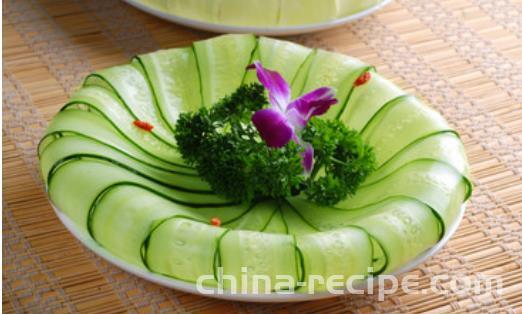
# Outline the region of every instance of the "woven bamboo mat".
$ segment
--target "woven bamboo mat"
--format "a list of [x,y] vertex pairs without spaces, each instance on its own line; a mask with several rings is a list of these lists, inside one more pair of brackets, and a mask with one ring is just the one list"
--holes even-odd
[[442,283],[439,288],[447,294],[406,295],[402,292],[387,296],[381,303],[376,296],[357,295],[299,304],[254,304],[219,301],[166,289],[129,275],[92,254],[69,234],[55,216],[46,199],[38,174],[35,147],[50,118],[62,105],[83,76],[94,70],[126,62],[133,54],[184,45],[213,35],[166,23],[115,0],[6,0],[3,5],[3,308],[5,312],[104,312],[288,312],[429,312],[438,313],[461,312],[497,312],[522,313],[522,2],[518,0],[398,0],[382,11],[353,24],[317,34],[297,36],[288,39],[310,46],[326,48],[355,56],[377,66],[380,72],[407,90],[425,99],[441,112],[461,134],[467,149],[476,188],[462,223],[455,235],[444,249],[412,272],[420,277],[420,288],[427,286],[431,277],[444,274],[476,278],[482,275],[500,275],[503,283],[501,293],[476,293],[470,289],[456,292]]

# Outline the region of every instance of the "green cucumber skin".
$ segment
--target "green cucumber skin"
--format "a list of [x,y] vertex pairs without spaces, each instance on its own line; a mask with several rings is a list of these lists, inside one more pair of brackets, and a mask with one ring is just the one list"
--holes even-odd
[[[267,233],[244,230],[231,230],[220,240],[219,251],[220,259],[224,275],[231,275],[240,278],[242,274],[242,267],[246,267],[246,275],[250,278],[255,275],[268,275],[271,279],[271,285],[268,291],[272,291],[277,282],[276,275],[286,275],[294,278],[295,283],[299,278],[299,267],[295,239],[294,237],[286,234]],[[249,280],[246,287],[240,282],[238,289],[248,288],[247,291],[251,291],[250,280]],[[225,282],[225,288],[230,288]],[[278,261],[276,264],[272,261]]]
[[[343,275],[345,283],[350,276],[357,275],[368,275],[368,267],[372,265],[373,254],[370,234],[361,228],[355,227],[347,227],[340,229],[304,235],[297,237],[298,245],[304,257],[304,268],[306,272],[305,277],[312,275],[322,275],[326,278],[333,275]],[[318,284],[317,290],[326,290],[326,285]]]
[[[135,155],[136,151],[130,152],[129,151],[98,140],[98,139],[89,136],[75,131],[68,131],[54,131],[45,135],[40,143],[38,154],[39,159],[45,158],[44,154],[47,150],[50,147],[57,141],[64,137],[72,137],[88,141],[95,145],[104,146],[103,150],[112,150],[114,151],[109,153],[119,154],[136,162],[143,164],[147,166],[167,173],[180,174],[187,176],[198,177],[197,172],[182,169],[186,171],[180,171],[176,168],[169,165],[159,165],[152,161]],[[48,166],[42,165],[42,170],[50,168]],[[44,177],[44,181],[46,181],[46,177]]]
[[175,127],[175,123],[180,112],[194,110],[200,107],[202,102],[199,72],[197,69],[197,63],[195,54],[193,48],[177,48],[164,50],[135,57],[137,61],[148,81],[163,120],[168,124],[172,131]]
[[42,139],[38,148],[39,157],[49,144],[64,134],[74,134],[95,140],[100,143],[110,147],[135,159],[156,167],[188,174],[196,175],[196,170],[183,164],[179,164],[158,157],[152,152],[143,148],[136,142],[126,135],[106,116],[97,109],[89,104],[68,104],[54,117],[47,129],[46,134]]
[[46,182],[53,166],[62,160],[85,157],[96,158],[109,161],[118,166],[137,173],[157,183],[170,186],[173,188],[200,193],[213,194],[208,184],[197,176],[191,175],[187,175],[183,173],[162,169],[138,160],[132,158],[100,143],[81,136],[62,136],[52,143],[48,145],[40,158],[43,178]]
[[150,86],[146,79],[137,67],[130,65],[117,66],[99,71],[89,75],[85,80],[83,86],[86,87],[98,87],[103,88],[114,94],[132,116],[136,120],[141,120],[149,122],[155,126],[151,133],[155,138],[169,146],[175,146],[176,144],[171,135],[171,130],[167,127],[165,122],[159,113],[153,94],[149,87]]
[[[87,220],[89,209],[93,200],[109,186],[123,182],[129,182],[147,187],[156,190],[160,193],[166,195],[176,202],[194,207],[213,206],[227,206],[232,203],[214,194],[203,194],[183,191],[174,189],[168,186],[154,182],[140,175],[121,167],[114,167],[114,164],[105,160],[88,158],[72,158],[70,159],[61,161],[53,167],[48,178],[48,193],[50,198],[54,203],[58,207],[76,223],[81,226],[87,226]],[[99,173],[104,173],[104,176],[100,176]]]
[[[257,45],[257,39],[251,35],[224,35],[211,40],[197,41],[193,45],[200,74],[203,106],[209,107],[220,99],[236,90],[242,83],[244,79],[246,68],[250,63],[252,55]],[[224,59],[220,57],[226,58],[233,62],[224,63]],[[212,67],[212,71],[207,70]]]
[[327,86],[334,88],[337,92],[336,97],[340,102],[331,108],[322,118],[331,119],[338,117],[344,109],[344,105],[350,96],[351,92],[354,88],[353,84],[359,75],[370,68],[370,67],[357,59],[323,50],[316,50],[315,53],[308,66],[304,67],[295,80],[303,82],[302,88],[292,90],[294,99],[298,95],[306,93],[320,87]]
[[193,0],[189,1],[181,0],[140,0],[143,4],[166,13],[207,23],[222,24],[233,26],[266,27],[289,26],[305,25],[330,21],[348,16],[368,9],[382,2],[381,0],[322,0],[319,7],[316,0],[277,0],[249,1],[247,6],[242,0]]
[[90,86],[78,90],[71,98],[68,104],[63,107],[62,111],[72,108],[86,108],[104,117],[124,137],[149,154],[163,161],[177,165],[184,166],[183,161],[176,148],[172,144],[160,139],[156,134],[138,129],[131,124],[137,119],[115,98],[110,96],[110,93],[99,87],[95,86]]
[[[471,195],[472,185],[468,178],[469,170],[462,142],[442,117],[377,74],[372,67],[352,58],[269,38],[256,38],[250,35],[228,35],[198,42],[191,47],[170,49],[136,57],[131,65],[111,68],[89,76],[82,87],[51,123],[38,148],[42,173],[52,202],[104,248],[131,264],[180,280],[195,282],[198,274],[208,271],[215,279],[209,285],[216,286],[218,267],[223,267],[226,274],[241,275],[240,263],[251,267],[249,274],[263,274],[273,277],[279,273],[286,273],[296,280],[302,280],[313,274],[325,276],[341,272],[346,276],[357,274],[369,275],[366,267],[373,267],[373,274],[392,272],[440,240],[456,217],[461,206]],[[319,207],[299,197],[278,201],[264,201],[251,204],[235,204],[213,194],[193,169],[184,164],[175,147],[174,138],[168,136],[175,126],[174,120],[180,112],[210,105],[217,99],[241,85],[257,81],[254,71],[246,71],[245,66],[258,59],[266,66],[279,71],[292,86],[293,97],[325,84],[338,89],[340,102],[326,118],[338,119],[362,133],[365,140],[376,147],[378,168],[363,184],[357,194],[332,207]],[[176,269],[178,258],[174,251],[176,237],[191,233],[198,236],[182,239],[187,245],[179,254],[195,261],[193,266],[182,262]],[[132,127],[133,119],[148,119],[155,122],[155,132],[147,133]],[[372,80],[356,88],[353,83],[365,71],[371,71]],[[172,87],[189,68],[194,72],[181,88]],[[150,108],[143,108],[131,102],[133,92],[143,96],[139,103]],[[222,221],[221,227],[209,226],[209,220],[217,215]],[[357,261],[339,269],[345,259]],[[329,252],[339,252],[339,258],[333,258]],[[139,94],[136,85],[146,91]]]
[[[226,232],[224,228],[218,228],[190,219],[183,217],[175,216],[166,219],[157,224],[151,231],[144,243],[144,252],[143,259],[148,268],[152,271],[183,280],[195,282],[201,274],[214,274],[214,260],[219,241]],[[192,257],[189,259],[185,258],[188,256]]]

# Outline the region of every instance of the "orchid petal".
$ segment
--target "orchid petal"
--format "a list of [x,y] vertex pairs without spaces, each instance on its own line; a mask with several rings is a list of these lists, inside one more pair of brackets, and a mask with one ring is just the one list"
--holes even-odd
[[284,79],[278,72],[269,70],[263,67],[259,61],[255,61],[255,62],[246,68],[251,69],[256,68],[257,76],[262,85],[267,89],[269,93],[269,97],[271,104],[277,107],[280,111],[285,111],[286,107],[290,101],[291,94],[290,93],[290,88],[288,84]]
[[291,102],[288,106],[287,110],[295,109],[302,115],[304,120],[308,121],[312,116],[321,115],[327,112],[330,107],[339,101],[334,97],[335,94],[333,89],[328,87],[321,87],[306,94]]
[[295,132],[299,132],[305,128],[308,122],[303,116],[296,108],[292,108],[285,113],[287,118],[290,123],[294,128]]
[[268,108],[257,111],[252,117],[252,121],[259,132],[261,137],[269,147],[281,147],[287,144],[295,135],[294,130],[289,122],[283,113],[273,108]]
[[303,143],[304,147],[304,152],[300,155],[302,155],[302,165],[304,169],[304,172],[309,175],[312,172],[314,163],[314,149],[312,145],[309,143],[305,142]]

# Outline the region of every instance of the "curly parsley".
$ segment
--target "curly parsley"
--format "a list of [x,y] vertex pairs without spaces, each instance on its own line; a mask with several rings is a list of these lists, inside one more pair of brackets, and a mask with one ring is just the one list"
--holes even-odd
[[304,130],[302,136],[304,140],[311,143],[315,150],[316,163],[312,177],[307,183],[307,189],[304,191],[309,199],[319,204],[332,205],[355,193],[358,187],[364,180],[375,168],[375,156],[371,147],[365,144],[357,131],[348,129],[343,123],[336,120],[332,121],[321,120],[317,118],[313,118]]
[[311,201],[326,205],[333,205],[353,193],[375,167],[375,159],[372,149],[364,143],[357,132],[349,129],[338,121],[326,121],[315,118],[310,121],[302,134],[303,139],[312,144],[315,150],[315,168],[311,176],[305,175],[301,164],[302,147],[292,142],[280,148],[270,148],[261,139],[258,132],[251,122],[251,118],[254,112],[264,107],[267,103],[262,85],[251,84],[242,86],[210,108],[202,108],[195,112],[181,113],[176,124],[175,136],[180,152],[188,164],[194,166],[215,192],[233,200],[250,202],[257,199],[270,198],[283,198],[304,192]]

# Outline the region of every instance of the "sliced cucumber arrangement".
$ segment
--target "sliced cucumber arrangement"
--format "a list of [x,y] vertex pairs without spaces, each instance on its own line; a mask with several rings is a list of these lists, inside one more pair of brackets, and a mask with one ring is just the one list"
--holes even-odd
[[382,0],[323,0],[319,3],[315,0],[253,0],[246,2],[242,0],[156,0],[139,0],[140,3],[158,10],[181,17],[209,23],[237,26],[268,27],[304,25],[329,21],[339,18],[343,18],[368,9],[384,1]]
[[[137,56],[128,64],[92,73],[52,121],[38,148],[41,173],[51,200],[56,207],[73,221],[78,231],[90,237],[111,254],[131,265],[171,278],[195,283],[201,275],[211,276],[205,282],[210,288],[222,283],[225,289],[237,288],[243,291],[275,291],[301,288],[296,284],[315,275],[367,276],[395,271],[440,241],[457,218],[472,190],[464,147],[458,135],[440,115],[378,74],[373,67],[354,58],[318,49],[313,50],[290,42],[249,35],[227,35],[196,42],[191,47],[170,49]],[[279,72],[291,84],[294,97],[324,85],[335,88],[339,102],[324,118],[337,119],[361,133],[364,140],[375,149],[377,168],[354,194],[332,207],[319,206],[299,196],[281,200],[261,200],[253,204],[234,203],[216,194],[180,156],[173,134],[177,118],[181,112],[207,107],[234,91],[241,85],[257,81],[255,73],[245,69],[253,60],[260,60],[265,67]],[[254,287],[251,279],[263,274],[271,280]],[[137,120],[151,123],[154,127],[148,131],[134,125]],[[284,286],[279,275],[293,279],[294,286]],[[326,7],[317,15],[327,15],[340,8]],[[326,290],[324,283],[316,282],[315,291]],[[356,83],[363,74],[371,78],[363,84]],[[238,279],[235,284],[225,279],[231,277]]]

